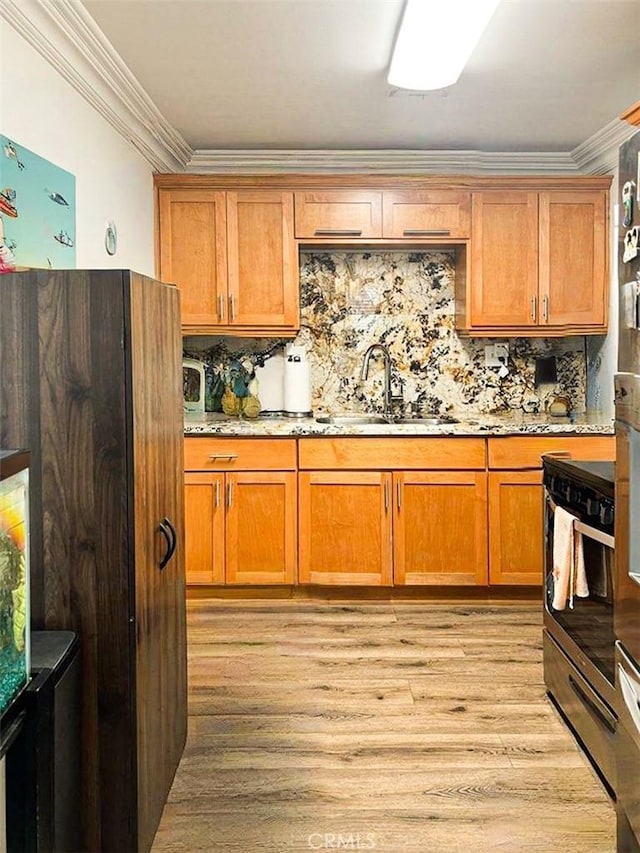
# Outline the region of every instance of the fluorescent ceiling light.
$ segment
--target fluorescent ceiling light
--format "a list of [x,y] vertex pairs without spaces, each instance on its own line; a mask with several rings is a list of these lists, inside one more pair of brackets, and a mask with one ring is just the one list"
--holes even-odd
[[390,67],[388,78],[389,84],[402,88],[416,90],[430,90],[443,88],[455,84],[498,4],[500,0],[407,0]]

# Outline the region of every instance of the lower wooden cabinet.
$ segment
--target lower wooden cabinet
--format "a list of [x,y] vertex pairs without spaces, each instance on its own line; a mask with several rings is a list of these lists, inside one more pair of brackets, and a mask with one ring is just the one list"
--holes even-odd
[[502,471],[489,473],[489,498],[490,564],[489,583],[494,584],[541,585],[543,578],[543,500],[542,471],[538,469],[523,471]]
[[206,473],[187,472],[185,476],[186,542],[186,575],[188,584],[293,584],[296,578],[297,483],[295,472],[261,471],[260,472]]
[[394,474],[394,580],[396,584],[417,585],[423,584],[446,585],[485,585],[487,581],[487,474],[483,471],[413,471]]
[[398,438],[305,438],[299,440],[300,537],[299,570],[300,582],[343,585],[459,585],[487,583],[486,482],[486,439],[473,437],[422,437]]
[[297,548],[297,484],[295,439],[250,439],[203,437],[185,439],[185,457],[186,577],[189,585],[204,584],[292,584],[296,582]]
[[392,533],[391,474],[378,471],[313,471],[299,473],[300,506],[299,527],[299,579],[301,583],[355,585],[390,585],[392,581]]

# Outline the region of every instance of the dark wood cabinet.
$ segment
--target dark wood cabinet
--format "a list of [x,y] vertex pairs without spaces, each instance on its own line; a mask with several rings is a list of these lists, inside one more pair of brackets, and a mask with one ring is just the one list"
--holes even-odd
[[[151,845],[186,738],[186,635],[185,628],[182,404],[179,299],[176,288],[127,271],[27,271],[0,277],[0,446],[31,449],[30,491],[32,626],[39,629],[72,630],[79,634],[82,654],[82,817],[85,849],[107,851],[145,851]],[[171,548],[174,553],[161,569],[161,562]]]

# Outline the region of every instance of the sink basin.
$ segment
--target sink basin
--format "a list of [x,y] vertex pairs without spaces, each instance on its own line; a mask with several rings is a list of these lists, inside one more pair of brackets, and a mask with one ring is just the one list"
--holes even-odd
[[417,415],[396,419],[393,422],[397,424],[406,424],[427,425],[434,426],[454,424],[459,422],[456,418],[445,416],[421,416]]
[[356,414],[352,415],[320,416],[316,418],[317,422],[323,424],[346,425],[360,425],[383,424],[388,424],[389,420],[380,415],[361,415]]

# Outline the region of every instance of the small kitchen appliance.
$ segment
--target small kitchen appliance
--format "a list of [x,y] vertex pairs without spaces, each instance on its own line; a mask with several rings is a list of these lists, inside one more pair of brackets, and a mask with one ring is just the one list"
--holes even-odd
[[185,412],[190,413],[203,413],[205,410],[205,393],[206,389],[205,380],[205,369],[204,364],[196,359],[190,358],[183,358],[183,407]]

